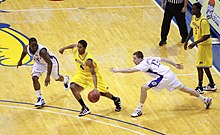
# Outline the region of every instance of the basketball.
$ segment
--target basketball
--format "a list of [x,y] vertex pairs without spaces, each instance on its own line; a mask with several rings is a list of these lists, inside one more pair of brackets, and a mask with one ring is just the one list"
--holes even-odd
[[89,92],[88,97],[89,101],[93,103],[96,103],[100,98],[100,94],[97,90],[93,90]]

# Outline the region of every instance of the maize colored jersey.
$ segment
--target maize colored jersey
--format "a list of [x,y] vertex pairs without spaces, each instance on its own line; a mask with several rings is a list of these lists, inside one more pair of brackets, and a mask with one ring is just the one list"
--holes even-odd
[[79,54],[77,48],[75,48],[73,49],[75,64],[76,62],[77,69],[76,73],[72,79],[71,78],[70,82],[73,82],[77,84],[85,89],[86,89],[87,85],[88,86],[92,88],[94,88],[94,84],[92,79],[92,75],[88,66],[86,66],[86,61],[89,59],[91,59],[93,62],[94,67],[95,65],[95,70],[97,78],[97,87],[100,92],[108,92],[108,86],[104,79],[102,77],[100,73],[99,72],[96,60],[93,57],[89,52],[84,53],[86,54],[80,55]]
[[[197,56],[196,65],[198,67],[211,67],[212,65],[213,58],[212,53],[212,42],[211,37],[206,40],[202,42],[198,43],[198,52]],[[206,35],[210,35],[210,25],[208,21],[204,15],[201,15],[200,18],[196,18],[196,16],[194,15],[192,16],[192,20],[190,24],[190,25],[193,30],[193,33],[194,41],[200,40],[202,36]]]
[[76,64],[77,70],[76,72],[79,73],[84,74],[88,76],[92,76],[91,71],[90,73],[90,69],[87,65],[86,67],[86,61],[89,59],[91,59],[93,62],[94,67],[95,65],[95,72],[98,73],[98,69],[96,60],[94,59],[92,55],[88,52],[84,52],[86,53],[82,55],[79,55],[77,48],[74,48],[73,51],[74,56],[74,60]]

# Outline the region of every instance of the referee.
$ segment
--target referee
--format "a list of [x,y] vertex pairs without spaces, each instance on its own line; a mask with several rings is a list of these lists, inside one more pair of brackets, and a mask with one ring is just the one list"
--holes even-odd
[[184,43],[186,40],[188,33],[186,23],[185,13],[187,9],[187,6],[188,0],[167,0],[166,3],[166,7],[165,4],[165,0],[162,0],[162,6],[163,10],[165,8],[164,16],[161,29],[161,41],[159,42],[159,46],[162,46],[166,44],[168,42],[166,42],[170,27],[170,24],[173,17],[174,16],[177,22],[177,24],[179,28],[180,34],[182,38],[181,43]]

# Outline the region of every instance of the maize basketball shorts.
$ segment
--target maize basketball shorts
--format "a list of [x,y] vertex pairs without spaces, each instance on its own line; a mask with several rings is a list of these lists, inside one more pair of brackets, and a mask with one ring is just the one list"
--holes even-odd
[[213,60],[212,51],[212,45],[199,45],[198,47],[198,51],[196,63],[196,67],[211,67],[212,65]]
[[[94,86],[93,82],[92,77],[91,75],[87,75],[80,73],[76,73],[72,79],[71,78],[70,82],[73,82],[77,84],[85,89],[88,87],[94,88]],[[99,92],[104,92],[102,93],[108,92],[108,86],[104,79],[98,74],[97,75],[97,87]]]

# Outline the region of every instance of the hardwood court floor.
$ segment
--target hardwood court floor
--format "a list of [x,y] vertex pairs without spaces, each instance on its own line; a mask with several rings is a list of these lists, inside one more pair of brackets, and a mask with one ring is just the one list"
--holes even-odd
[[[126,0],[122,1],[114,0],[108,1],[100,0],[78,1],[67,0],[61,1],[53,1],[39,0],[31,1],[21,0],[17,1],[13,0],[5,1],[0,4],[0,23],[9,24],[10,28],[6,27],[6,25],[0,24],[0,48],[9,48],[1,50],[0,54],[1,58],[9,58],[2,61],[8,66],[0,66],[0,93],[0,134],[4,135],[57,134],[61,135],[78,134],[119,134],[123,135],[134,134],[143,134],[154,135],[158,134],[183,135],[196,134],[200,135],[204,134],[218,134],[220,130],[220,96],[219,92],[205,92],[204,96],[213,97],[213,104],[209,110],[205,110],[204,104],[198,99],[178,91],[170,92],[164,90],[159,93],[152,91],[148,91],[148,98],[143,109],[143,116],[136,118],[131,118],[130,115],[138,105],[141,85],[150,80],[151,78],[142,73],[126,74],[113,74],[109,72],[109,67],[125,68],[134,66],[132,59],[132,53],[138,50],[142,50],[146,56],[158,56],[165,57],[177,62],[184,64],[185,69],[181,71],[171,67],[173,71],[185,85],[194,88],[197,86],[197,73],[194,65],[197,51],[194,49],[186,51],[183,49],[183,45],[179,43],[181,39],[177,28],[172,23],[167,45],[163,47],[158,46],[160,38],[160,30],[163,14],[154,1],[148,0]],[[91,110],[92,114],[81,118],[77,117],[81,107],[75,99],[70,91],[64,91],[62,83],[56,82],[51,79],[51,83],[48,87],[42,86],[42,92],[47,105],[41,109],[36,109],[32,106],[36,101],[36,96],[32,86],[30,62],[28,56],[26,59],[27,66],[23,66],[18,69],[15,66],[20,56],[22,48],[21,43],[28,44],[27,37],[35,36],[39,43],[46,46],[58,57],[60,64],[60,72],[64,75],[68,74],[71,78],[76,70],[73,58],[70,51],[65,52],[63,56],[57,52],[60,47],[75,43],[82,39],[88,40],[88,49],[98,61],[102,69],[103,76],[109,84],[111,93],[121,98],[122,105],[123,109],[119,112],[115,112],[113,102],[105,98],[101,98],[99,102],[95,104],[90,103],[87,99],[87,94],[93,88],[89,88],[82,92],[83,97],[85,102]],[[218,87],[220,87],[220,80],[219,73],[212,69],[213,77]],[[41,85],[44,82],[45,76],[40,79]],[[205,75],[204,84],[205,86],[208,82]]]

